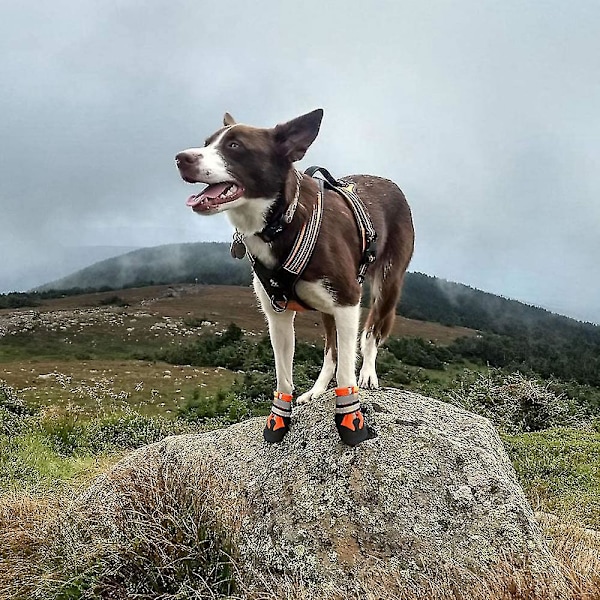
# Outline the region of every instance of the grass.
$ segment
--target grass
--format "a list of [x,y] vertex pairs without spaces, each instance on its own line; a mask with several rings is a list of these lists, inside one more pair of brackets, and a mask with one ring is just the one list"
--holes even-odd
[[[548,600],[594,600],[600,597],[600,536],[573,525],[565,525],[557,519],[541,516],[540,523],[557,562],[559,573],[544,573],[534,576],[507,564],[497,565],[491,572],[469,575],[470,585],[456,586],[453,582],[458,574],[447,568],[424,574],[419,582],[407,585],[400,574],[392,571],[370,572],[365,579],[358,575],[357,584],[363,591],[349,597],[333,590],[316,592],[298,579],[291,579],[280,573],[242,571],[237,568],[235,538],[241,507],[221,500],[227,497],[230,482],[214,480],[180,481],[176,464],[171,472],[160,478],[152,468],[121,478],[117,475],[111,485],[121,496],[118,514],[111,515],[121,533],[113,539],[105,521],[100,522],[84,503],[72,502],[80,486],[44,496],[14,493],[0,497],[0,557],[3,567],[0,571],[0,598],[17,600],[29,598],[61,599],[72,598],[121,599],[244,598],[258,600],[285,598],[289,600],[338,600],[349,598],[378,600]],[[187,493],[190,488],[201,491],[196,497]]]
[[[235,548],[230,527],[235,529],[234,516],[208,512],[186,493],[192,483],[177,480],[178,465],[172,465],[173,473],[160,481],[124,480],[119,485],[131,486],[134,493],[144,495],[145,501],[123,506],[127,535],[115,544],[90,544],[97,536],[92,532],[72,539],[62,517],[78,493],[97,475],[113,464],[127,450],[184,430],[190,425],[161,417],[146,417],[133,413],[108,415],[80,421],[68,412],[56,409],[15,415],[20,426],[11,428],[11,435],[0,435],[0,590],[0,599],[46,598],[50,599],[83,598],[224,598],[237,589],[235,597],[262,600],[266,598],[342,598],[333,589],[329,595],[317,596],[301,583],[268,572],[255,579],[235,570]],[[368,598],[417,600],[424,597],[432,599],[512,600],[543,598],[590,600],[600,597],[600,534],[582,527],[598,527],[600,499],[600,432],[568,428],[557,428],[538,432],[502,436],[530,501],[539,512],[548,541],[565,577],[563,584],[550,578],[536,581],[506,565],[474,581],[472,589],[452,595],[451,574],[428,574],[420,587],[400,589],[393,573],[382,574],[382,590],[356,596]],[[192,484],[195,489],[203,489],[222,497],[225,482],[212,481]],[[94,522],[82,506],[79,516],[86,524]],[[14,401],[10,408],[16,413],[19,405]]]
[[21,395],[28,405],[36,408],[53,406],[81,412],[88,416],[92,416],[103,413],[133,409],[145,415],[174,415],[197,389],[206,397],[214,396],[220,389],[229,389],[236,375],[225,369],[170,365],[165,363],[134,360],[50,360],[43,358],[5,363],[2,378]]
[[519,479],[533,506],[540,510],[554,514],[567,522],[575,522],[590,528],[600,529],[600,432],[569,428],[554,428],[547,430],[516,435],[503,435],[503,440],[517,472]]

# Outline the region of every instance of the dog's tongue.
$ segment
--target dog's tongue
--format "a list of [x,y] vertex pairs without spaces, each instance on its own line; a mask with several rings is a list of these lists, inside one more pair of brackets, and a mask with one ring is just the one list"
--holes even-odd
[[189,197],[186,203],[188,207],[189,206],[193,207],[201,202],[206,199],[214,199],[220,196],[231,184],[230,182],[219,183],[210,185],[203,190],[200,194],[194,195]]

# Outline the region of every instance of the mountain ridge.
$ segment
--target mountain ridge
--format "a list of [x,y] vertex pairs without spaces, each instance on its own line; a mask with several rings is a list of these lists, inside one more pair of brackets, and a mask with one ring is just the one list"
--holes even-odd
[[[116,289],[156,284],[191,283],[239,285],[249,285],[251,281],[251,270],[247,261],[232,260],[229,251],[229,244],[221,242],[199,242],[195,243],[170,244],[140,249],[100,261],[64,277],[35,288],[36,292],[46,292],[50,290],[73,290]],[[496,333],[507,333],[520,328],[524,321],[535,328],[542,322],[550,320],[562,328],[566,322],[600,330],[598,325],[555,313],[547,309],[480,290],[464,284],[449,281],[421,273],[408,272],[398,313],[406,317],[423,320],[433,320],[448,325],[457,325],[492,331]]]

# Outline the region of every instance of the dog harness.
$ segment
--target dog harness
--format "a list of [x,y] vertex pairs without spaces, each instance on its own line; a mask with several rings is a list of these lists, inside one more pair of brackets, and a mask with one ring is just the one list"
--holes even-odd
[[355,191],[355,184],[351,182],[341,179],[337,180],[333,178],[329,171],[321,167],[315,166],[308,168],[304,173],[312,177],[317,172],[321,172],[328,187],[340,194],[347,202],[353,212],[361,240],[362,246],[362,256],[357,277],[358,283],[362,285],[368,268],[376,259],[376,247],[377,235],[368,212],[360,198]]
[[[362,257],[357,277],[357,281],[362,285],[368,267],[376,260],[376,233],[369,215],[364,205],[354,190],[356,184],[342,180],[335,180],[327,170],[321,167],[314,166],[306,170],[305,174],[313,178],[318,184],[317,198],[310,216],[303,224],[288,256],[282,264],[274,269],[268,268],[255,257],[248,253],[248,257],[254,272],[261,283],[270,300],[272,308],[277,312],[288,310],[316,310],[300,299],[296,293],[296,285],[309,263],[314,251],[322,223],[324,190],[326,186],[340,194],[348,203],[353,212],[362,244]],[[296,170],[297,188],[294,200],[286,210],[279,209],[268,221],[264,229],[256,235],[268,243],[291,222],[297,206],[302,176]],[[243,242],[243,235],[235,231],[230,253],[236,258],[242,258],[246,254]],[[324,178],[314,177],[315,172],[321,172]]]

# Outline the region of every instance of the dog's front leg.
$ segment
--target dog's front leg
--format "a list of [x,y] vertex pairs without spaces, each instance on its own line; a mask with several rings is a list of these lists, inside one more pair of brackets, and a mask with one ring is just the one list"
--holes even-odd
[[346,444],[354,446],[366,440],[374,435],[365,422],[359,400],[356,373],[357,342],[359,328],[360,304],[354,306],[342,307],[335,307],[333,313],[337,331],[337,344],[338,350],[336,380],[337,378],[335,423],[341,439]]
[[336,378],[338,387],[355,387],[357,382],[356,377],[357,342],[358,336],[360,312],[360,304],[354,306],[336,307],[333,310],[337,334],[337,363]]
[[289,429],[291,414],[291,404],[293,392],[293,360],[295,345],[294,318],[296,313],[292,311],[277,312],[272,307],[269,299],[258,279],[254,277],[254,288],[264,313],[267,319],[271,343],[274,353],[277,387],[275,392],[270,414],[264,432],[264,437],[266,441],[271,443],[281,441]]

